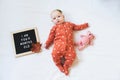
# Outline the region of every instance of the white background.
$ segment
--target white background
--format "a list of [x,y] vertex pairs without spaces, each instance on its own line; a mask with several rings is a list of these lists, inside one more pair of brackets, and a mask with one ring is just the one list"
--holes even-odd
[[[0,0],[0,80],[59,80],[112,80],[120,80],[120,26],[120,1],[118,0]],[[69,76],[66,76],[60,72],[54,64],[52,60],[51,55],[52,47],[48,50],[43,49],[39,54],[33,54],[17,58],[15,58],[14,51],[14,49],[12,45],[13,40],[12,42],[11,32],[15,32],[19,30],[22,30],[27,28],[31,28],[36,26],[38,30],[40,41],[41,43],[45,43],[46,40],[48,36],[49,32],[53,25],[50,18],[50,12],[54,9],[60,9],[64,12],[66,20],[74,23],[79,24],[86,22],[88,22],[90,26],[89,28],[80,32],[75,33],[75,40],[77,40],[78,39],[80,34],[84,33],[89,30],[93,33],[95,34],[96,38],[94,42],[94,45],[88,47],[82,51],[79,51],[76,49],[77,58],[70,71],[70,72]]]

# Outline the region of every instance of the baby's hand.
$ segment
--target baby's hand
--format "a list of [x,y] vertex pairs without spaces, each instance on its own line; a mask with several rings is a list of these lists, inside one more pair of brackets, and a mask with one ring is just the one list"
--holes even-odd
[[86,26],[89,26],[88,23],[85,23]]
[[48,49],[48,47],[45,43],[42,47],[46,49]]

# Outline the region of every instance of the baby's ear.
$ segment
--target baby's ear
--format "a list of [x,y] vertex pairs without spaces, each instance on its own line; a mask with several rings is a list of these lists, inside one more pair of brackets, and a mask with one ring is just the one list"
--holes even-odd
[[63,17],[64,18],[65,18],[64,14]]

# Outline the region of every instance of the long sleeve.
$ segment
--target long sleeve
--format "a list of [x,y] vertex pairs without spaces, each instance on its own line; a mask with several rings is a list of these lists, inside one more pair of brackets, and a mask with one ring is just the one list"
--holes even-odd
[[48,38],[45,44],[47,45],[44,47],[49,48],[49,46],[53,43],[55,35],[55,27],[53,27],[50,31]]
[[73,30],[82,30],[88,27],[88,23],[85,23],[80,25],[72,24],[73,26]]

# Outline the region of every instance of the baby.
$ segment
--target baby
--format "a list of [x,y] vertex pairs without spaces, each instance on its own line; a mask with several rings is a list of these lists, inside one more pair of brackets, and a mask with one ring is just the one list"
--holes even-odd
[[51,13],[52,22],[55,24],[50,31],[49,36],[45,44],[45,47],[47,50],[52,43],[54,44],[52,52],[52,57],[54,62],[61,72],[65,73],[65,75],[68,75],[69,73],[69,69],[71,66],[76,57],[76,52],[75,54],[74,46],[73,31],[82,30],[88,27],[88,23],[86,23],[79,25],[73,24],[75,23],[67,22],[66,23],[65,18],[61,10],[57,9],[55,11],[54,9]]

